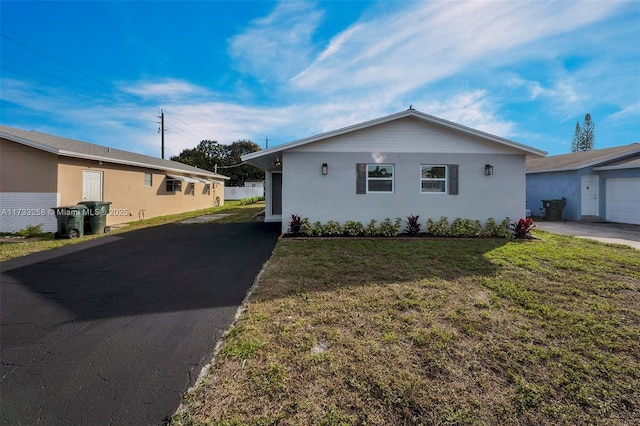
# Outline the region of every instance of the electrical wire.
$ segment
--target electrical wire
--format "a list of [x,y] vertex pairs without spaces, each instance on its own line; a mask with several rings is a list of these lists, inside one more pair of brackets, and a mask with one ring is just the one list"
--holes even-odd
[[[25,62],[8,56],[2,53],[3,57],[29,68],[99,97],[121,106],[118,107],[111,106],[90,97],[35,79],[30,75],[13,70],[2,65],[2,68],[11,73],[25,77],[34,82],[56,88],[64,92],[116,110],[122,109],[122,104],[116,99],[111,96],[105,95],[77,84],[50,72],[38,68]],[[108,88],[114,93],[120,93],[132,100],[139,101],[142,99],[130,93],[124,91],[108,83],[65,63],[6,34],[0,33],[1,37],[17,45],[82,76],[98,83]],[[189,130],[179,126],[172,124],[173,132],[187,138],[192,137],[197,139],[200,137]],[[206,133],[198,129],[171,112],[166,113],[174,118],[202,136],[206,136]],[[150,113],[144,113],[151,115],[155,118],[158,117]],[[130,111],[134,109],[131,107],[126,107]]]

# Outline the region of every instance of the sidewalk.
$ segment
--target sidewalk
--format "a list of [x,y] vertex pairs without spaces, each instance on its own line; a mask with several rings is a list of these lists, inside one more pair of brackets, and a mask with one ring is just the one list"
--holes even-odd
[[575,236],[581,238],[587,238],[607,243],[627,245],[640,250],[640,225],[613,223],[595,223],[570,221],[552,222],[541,221],[536,223],[536,229],[559,234]]

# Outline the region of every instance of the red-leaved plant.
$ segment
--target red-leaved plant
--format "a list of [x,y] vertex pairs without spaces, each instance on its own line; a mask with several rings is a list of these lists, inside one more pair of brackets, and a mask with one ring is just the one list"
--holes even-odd
[[291,215],[291,220],[289,224],[288,234],[289,233],[295,235],[297,235],[301,233],[302,228],[304,221],[298,216],[294,214]]
[[511,228],[513,233],[514,238],[519,239],[525,239],[532,238],[530,234],[531,230],[537,226],[533,222],[532,218],[521,218],[519,221],[511,224]]
[[406,220],[407,224],[405,231],[408,235],[414,236],[418,234],[419,233],[421,229],[421,225],[419,221],[419,215],[412,215],[406,218],[408,219]]

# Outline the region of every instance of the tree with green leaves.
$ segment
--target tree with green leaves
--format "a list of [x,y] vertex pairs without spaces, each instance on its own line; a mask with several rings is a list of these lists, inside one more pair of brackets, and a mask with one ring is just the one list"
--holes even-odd
[[231,178],[226,184],[228,186],[242,186],[246,180],[262,180],[265,176],[262,170],[247,164],[243,164],[240,157],[245,154],[258,151],[261,149],[259,145],[251,141],[245,140],[240,140],[228,145],[223,145],[211,140],[203,140],[194,149],[185,149],[177,156],[172,157],[171,160],[188,164],[206,170],[217,172]]
[[595,127],[593,122],[589,113],[588,112],[585,116],[582,127],[577,121],[574,134],[572,141],[572,152],[587,151],[592,150],[595,144]]
[[573,152],[577,152],[580,145],[582,130],[580,125],[577,121],[576,124],[574,135],[572,139],[572,143],[571,150]]

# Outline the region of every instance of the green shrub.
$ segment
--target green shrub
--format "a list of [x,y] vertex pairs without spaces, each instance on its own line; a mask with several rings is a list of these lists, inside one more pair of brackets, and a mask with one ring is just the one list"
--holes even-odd
[[320,235],[327,236],[339,236],[343,234],[343,228],[338,221],[330,220],[323,226],[322,227],[322,234]]
[[508,238],[511,233],[509,226],[509,218],[505,218],[499,225],[493,218],[490,218],[485,222],[483,236],[488,237]]
[[442,215],[439,220],[435,221],[430,218],[427,221],[427,231],[430,235],[438,237],[448,236],[448,229],[449,225],[448,222],[448,218]]
[[509,227],[509,218],[507,217],[498,225],[494,219],[491,216],[484,224],[484,232],[481,234],[486,237],[509,238],[511,235],[511,230]]
[[365,231],[365,235],[368,236],[374,236],[378,235],[378,230],[377,225],[376,227],[377,222],[375,219],[371,219],[371,220],[367,226]]
[[40,224],[36,225],[29,225],[22,229],[18,231],[18,235],[19,235],[25,238],[31,238],[36,237],[42,234],[43,234],[43,232],[42,228],[43,224]]
[[266,197],[262,196],[253,196],[255,197],[244,198],[240,200],[240,205],[247,205],[256,203],[260,201],[264,201]]
[[468,238],[473,237],[481,237],[483,232],[481,222],[477,220],[457,218],[456,217],[449,227],[447,234],[453,237],[464,237]]
[[391,222],[391,218],[385,218],[385,220],[381,222],[378,231],[378,235],[381,236],[390,237],[397,236],[400,230],[402,220],[400,218],[396,218],[395,222]]
[[320,221],[316,221],[313,225],[309,227],[308,234],[310,236],[318,237],[322,236],[324,231],[323,226]]
[[343,231],[344,235],[349,236],[364,236],[366,232],[364,225],[362,223],[355,221],[348,221],[343,224]]

